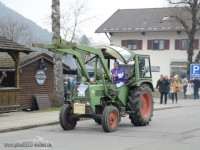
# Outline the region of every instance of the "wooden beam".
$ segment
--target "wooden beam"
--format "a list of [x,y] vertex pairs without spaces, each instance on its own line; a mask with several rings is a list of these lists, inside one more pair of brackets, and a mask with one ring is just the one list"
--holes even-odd
[[18,52],[15,52],[11,51],[13,52],[7,52],[12,58],[14,60],[15,64],[17,59],[16,54]]
[[18,88],[19,88],[19,61],[20,63],[19,56],[19,52],[8,52],[8,53],[13,59],[15,63],[15,87]]
[[19,56],[19,52],[17,52],[16,55],[15,69],[15,87],[18,88],[19,88],[19,61],[20,63]]

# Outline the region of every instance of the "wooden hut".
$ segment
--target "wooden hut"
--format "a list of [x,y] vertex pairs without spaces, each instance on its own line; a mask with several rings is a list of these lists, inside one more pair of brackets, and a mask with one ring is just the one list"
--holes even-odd
[[[38,105],[36,101],[35,100],[35,96],[37,95],[41,95],[39,96],[41,103],[41,107],[45,108],[47,106],[44,106],[46,102],[44,101],[49,101],[51,105],[54,95],[54,82],[53,63],[53,59],[50,55],[43,53],[33,52],[28,55],[22,54],[20,54],[19,71],[19,86],[21,90],[20,91],[20,106],[23,110],[24,109],[30,108],[37,109]],[[0,60],[0,64],[3,64],[4,68],[4,70],[7,69],[8,78],[8,85],[11,86],[13,85],[13,74],[14,76],[13,68],[14,62],[11,61],[11,59],[8,54],[4,53],[3,60],[1,57]],[[68,66],[63,64],[63,72],[69,71],[70,69]],[[5,60],[6,57],[6,62]],[[46,99],[45,97],[46,94]]]
[[[28,54],[32,51],[24,46],[7,39],[8,38],[2,37],[0,35],[0,55],[1,59],[3,57],[3,53],[5,53],[11,57],[13,61],[13,69],[15,70],[12,81],[13,82],[12,86],[8,87],[0,87],[0,111],[6,111],[11,109],[15,109],[19,107],[20,106],[19,101],[19,94],[20,90],[19,81],[19,65],[20,61],[19,60],[19,56],[20,52],[27,54]],[[0,69],[2,65],[0,62]],[[5,58],[4,61],[6,60]]]

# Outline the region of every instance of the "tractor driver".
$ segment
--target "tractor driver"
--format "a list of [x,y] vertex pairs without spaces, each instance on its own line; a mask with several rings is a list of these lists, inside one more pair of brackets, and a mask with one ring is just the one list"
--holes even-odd
[[114,62],[114,67],[111,71],[112,76],[114,84],[118,85],[116,86],[118,87],[122,87],[120,86],[124,85],[125,81],[125,75],[126,77],[124,69],[119,66],[119,62],[117,61]]

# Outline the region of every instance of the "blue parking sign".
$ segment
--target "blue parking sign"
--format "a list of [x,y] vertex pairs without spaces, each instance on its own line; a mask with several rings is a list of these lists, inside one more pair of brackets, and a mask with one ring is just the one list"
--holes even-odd
[[200,64],[191,64],[190,67],[190,80],[193,80],[195,75],[199,75],[198,76],[200,80]]

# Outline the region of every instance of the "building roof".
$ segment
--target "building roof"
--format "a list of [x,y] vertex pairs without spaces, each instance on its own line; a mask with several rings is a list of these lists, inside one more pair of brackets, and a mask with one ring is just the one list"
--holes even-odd
[[23,52],[29,54],[31,52],[35,52],[30,49],[24,46],[12,41],[13,40],[10,40],[4,37],[0,36],[0,52],[13,51]]
[[[53,59],[50,55],[43,53],[35,52],[33,52],[29,54],[28,55],[23,53],[20,53],[20,68],[29,64],[39,59],[44,58],[53,63]],[[4,68],[9,69],[14,68],[15,63],[14,62],[11,56],[6,52],[1,52],[0,55],[0,68],[2,69]],[[64,64],[63,65],[63,69],[68,70],[70,69],[70,67]]]
[[[144,32],[149,31],[147,32],[160,31],[179,31],[184,30],[183,26],[178,22],[176,21],[172,21],[169,16],[172,16],[171,12],[175,13],[182,8],[167,7],[165,8],[154,8],[134,9],[120,9],[118,10],[110,17],[97,29],[96,29],[95,33],[107,33],[112,32],[110,33],[119,32]],[[184,17],[186,16],[190,16],[188,15],[184,15]]]

